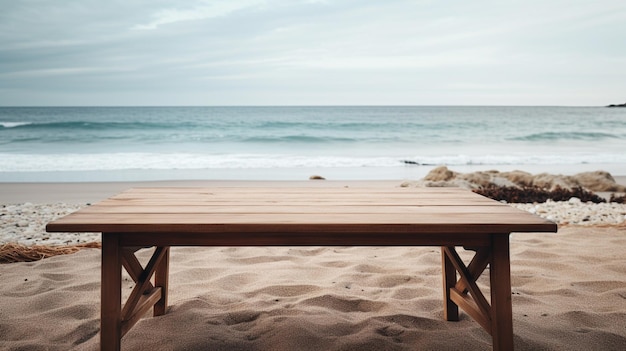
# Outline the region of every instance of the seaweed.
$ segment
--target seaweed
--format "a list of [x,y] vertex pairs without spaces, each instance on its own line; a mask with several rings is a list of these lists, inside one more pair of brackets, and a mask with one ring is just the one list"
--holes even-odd
[[622,204],[626,204],[626,195],[621,196],[617,196],[614,192],[613,194],[611,194],[609,202]]
[[15,243],[8,243],[0,245],[0,264],[19,262],[26,262],[35,261],[54,256],[74,253],[85,248],[100,248],[102,243],[96,242],[92,242],[90,243],[79,244],[67,246],[52,246],[38,245],[28,246]]
[[498,201],[505,201],[509,203],[542,203],[548,200],[559,201],[567,201],[573,197],[580,199],[582,202],[605,203],[605,199],[581,187],[577,187],[568,189],[557,187],[553,190],[549,190],[538,187],[509,187],[489,186],[473,190],[474,192]]

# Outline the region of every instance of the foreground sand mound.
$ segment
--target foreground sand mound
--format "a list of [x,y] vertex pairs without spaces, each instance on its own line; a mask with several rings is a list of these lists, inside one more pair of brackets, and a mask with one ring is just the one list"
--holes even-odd
[[542,173],[534,175],[523,171],[500,172],[496,170],[461,173],[450,170],[443,165],[432,170],[422,179],[416,182],[404,183],[403,186],[451,187],[460,187],[470,189],[486,188],[491,186],[506,187],[536,187],[548,190],[554,190],[558,188],[569,189],[580,187],[593,192],[617,192],[622,193],[626,192],[626,187],[617,183],[610,173],[604,171],[586,172],[580,173],[570,176]]
[[[172,249],[170,273],[170,311],[165,316],[141,320],[123,340],[123,350],[476,350],[490,350],[492,338],[464,313],[460,322],[447,322],[442,320],[441,259],[439,248],[429,247],[269,247],[209,248],[177,247]],[[554,234],[514,234],[511,239],[511,255],[513,318],[516,350],[622,350],[626,342],[626,313],[624,307],[626,263],[622,248],[626,246],[626,227],[598,228],[567,227]],[[101,250],[87,249],[74,254],[54,257],[39,261],[0,265],[0,350],[98,350]],[[129,295],[132,280],[125,275],[124,295]],[[147,251],[142,251],[140,257],[148,259]]]

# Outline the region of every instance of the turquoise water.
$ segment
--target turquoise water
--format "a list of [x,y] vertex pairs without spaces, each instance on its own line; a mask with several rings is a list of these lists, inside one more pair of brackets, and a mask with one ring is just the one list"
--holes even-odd
[[0,181],[99,180],[190,179],[301,179],[306,174],[334,174],[355,179],[397,179],[421,175],[436,165],[445,164],[452,168],[483,167],[497,169],[517,168],[526,169],[582,169],[596,166],[622,173],[626,162],[626,109],[595,107],[425,107],[0,107]]

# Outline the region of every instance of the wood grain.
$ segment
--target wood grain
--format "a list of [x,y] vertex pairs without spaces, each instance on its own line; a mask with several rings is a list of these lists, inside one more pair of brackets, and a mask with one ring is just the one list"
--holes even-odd
[[215,233],[314,233],[319,232],[372,234],[377,233],[495,233],[556,231],[556,224],[528,213],[465,190],[446,188],[401,188],[379,189],[325,188],[134,188],[51,223],[47,226],[47,230],[53,232],[115,232],[119,233],[140,232],[162,233],[166,232]]

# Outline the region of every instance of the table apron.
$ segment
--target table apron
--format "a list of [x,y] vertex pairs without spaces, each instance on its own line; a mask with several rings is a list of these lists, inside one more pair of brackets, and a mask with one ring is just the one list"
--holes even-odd
[[103,233],[103,236],[113,236],[117,238],[119,245],[124,247],[135,246],[234,246],[238,247],[247,246],[478,246],[482,247],[489,246],[492,235],[501,235],[508,238],[508,234],[469,234],[465,233],[455,234],[436,233],[428,234],[405,234],[399,235],[381,234],[339,233],[294,234],[288,233],[244,233],[236,235],[232,233],[212,233],[208,234],[198,233]]

